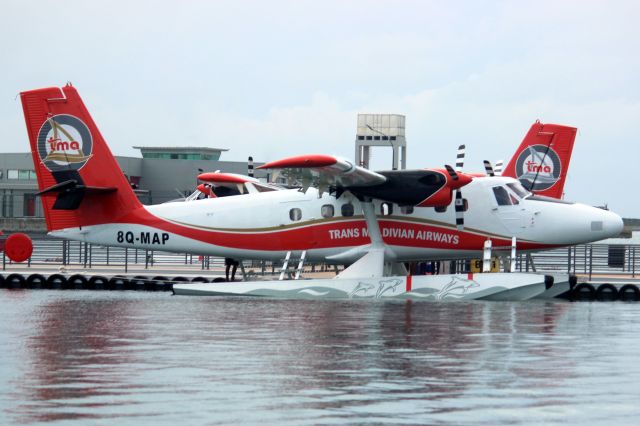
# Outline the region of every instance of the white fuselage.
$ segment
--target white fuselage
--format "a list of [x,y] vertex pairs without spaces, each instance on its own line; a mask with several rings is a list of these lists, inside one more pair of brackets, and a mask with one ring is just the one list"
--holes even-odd
[[[218,198],[169,203],[143,207],[138,219],[51,232],[56,236],[106,245],[251,259],[282,259],[286,252],[307,250],[307,259],[349,263],[360,257],[369,243],[368,232],[359,201],[351,194],[345,193],[338,199],[325,192],[320,198],[316,189],[310,188],[306,193],[296,190],[278,190]],[[519,250],[538,250],[591,242],[617,235],[622,230],[622,219],[615,213],[581,204],[538,200],[520,196],[507,184],[518,182],[514,179],[503,177],[478,177],[461,189],[469,208],[464,213],[464,230],[457,230],[453,203],[442,213],[431,207],[405,209],[397,205],[383,206],[381,201],[373,200],[384,243],[398,261],[475,257],[479,256],[485,240],[492,239],[494,247],[510,245],[512,237],[516,237]],[[507,192],[510,201],[501,205],[495,192]]]

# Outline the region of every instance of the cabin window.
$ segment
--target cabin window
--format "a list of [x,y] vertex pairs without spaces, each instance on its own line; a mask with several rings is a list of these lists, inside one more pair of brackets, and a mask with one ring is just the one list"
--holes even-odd
[[434,207],[434,210],[439,213],[443,213],[446,212],[447,208],[447,206],[445,205],[443,206],[438,206]]
[[387,216],[393,214],[393,203],[383,202],[380,207],[381,209],[381,213],[383,216]]
[[348,204],[343,204],[341,207],[341,212],[342,216],[349,217],[354,215],[354,207],[352,203],[346,203]]
[[510,205],[512,204],[510,198],[509,194],[505,188],[500,186],[501,187],[494,187],[492,188],[494,193],[495,198],[499,206]]
[[291,220],[293,221],[297,221],[301,220],[302,216],[302,213],[300,208],[292,208],[290,211],[289,215]]
[[330,204],[326,204],[321,207],[321,214],[323,218],[329,218],[334,217],[334,206]]
[[400,209],[403,214],[408,215],[412,214],[414,211],[414,207],[412,206],[402,206]]

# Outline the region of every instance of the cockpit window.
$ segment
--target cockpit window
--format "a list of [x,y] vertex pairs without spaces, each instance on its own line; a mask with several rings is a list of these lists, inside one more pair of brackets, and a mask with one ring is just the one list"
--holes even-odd
[[258,192],[267,192],[276,191],[277,189],[273,187],[256,183],[253,183],[254,186]]
[[501,186],[497,186],[492,188],[498,205],[511,205],[512,203],[509,194],[505,188]]
[[524,188],[519,182],[514,182],[512,183],[507,183],[507,186],[517,194],[520,199],[523,199],[529,195],[531,195],[531,193]]

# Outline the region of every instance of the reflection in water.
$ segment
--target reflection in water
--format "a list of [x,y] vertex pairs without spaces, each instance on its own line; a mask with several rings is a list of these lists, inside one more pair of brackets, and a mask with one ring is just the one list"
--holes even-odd
[[[399,302],[373,303],[369,301],[325,302],[230,298],[201,298],[173,297],[163,294],[34,291],[21,293],[20,298],[0,297],[0,307],[7,316],[0,328],[6,362],[0,374],[3,386],[0,396],[0,409],[5,417],[17,423],[66,421],[175,422],[188,420],[198,423],[329,423],[333,422],[410,423],[509,423],[534,417],[543,421],[576,421],[593,418],[589,410],[607,403],[602,395],[610,395],[613,387],[621,398],[607,402],[624,408],[640,375],[640,368],[623,354],[639,346],[628,327],[617,327],[619,317],[639,323],[634,305],[575,303],[450,303]],[[624,376],[610,378],[607,358],[624,363]]]

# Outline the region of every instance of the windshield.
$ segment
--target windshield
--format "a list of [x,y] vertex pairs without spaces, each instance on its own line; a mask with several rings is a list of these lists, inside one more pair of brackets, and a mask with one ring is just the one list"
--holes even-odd
[[507,186],[512,190],[522,199],[532,194],[524,188],[519,182],[514,182],[512,183],[508,183]]
[[492,188],[498,205],[501,206],[508,205],[512,205],[512,204],[511,200],[507,191],[504,187],[500,186],[497,186]]

